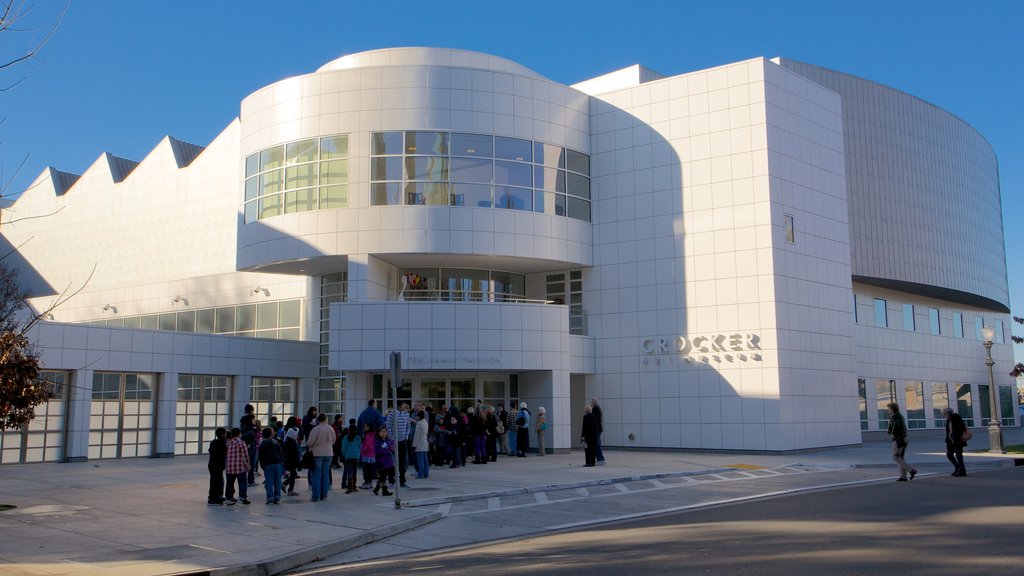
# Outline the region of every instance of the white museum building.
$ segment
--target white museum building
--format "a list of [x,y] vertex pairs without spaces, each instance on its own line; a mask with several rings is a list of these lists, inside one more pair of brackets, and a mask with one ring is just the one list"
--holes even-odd
[[[548,409],[547,447],[561,451],[577,445],[583,404],[596,396],[604,408],[604,444],[611,447],[781,451],[854,444],[886,427],[886,403],[899,401],[913,429],[942,428],[941,409],[953,406],[973,427],[988,425],[994,406],[1003,425],[1017,426],[1008,290],[997,158],[986,139],[962,119],[917,97],[855,76],[791,60],[758,58],[671,77],[636,65],[569,86],[545,78],[518,63],[486,54],[438,48],[396,48],[343,56],[306,75],[276,81],[243,99],[238,117],[205,147],[166,137],[140,161],[102,153],[82,175],[47,167],[1,216],[0,239],[40,322],[30,331],[55,394],[25,429],[0,433],[2,463],[202,454],[216,426],[234,426],[250,401],[261,419],[304,414],[309,406],[354,417],[372,397],[390,404],[390,352],[402,352],[403,364],[397,396],[433,404],[526,404]],[[990,384],[982,333],[992,327],[995,390]]]

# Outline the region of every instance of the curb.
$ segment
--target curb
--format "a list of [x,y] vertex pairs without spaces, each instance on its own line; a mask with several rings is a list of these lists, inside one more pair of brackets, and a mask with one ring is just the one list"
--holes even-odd
[[271,576],[366,545],[428,524],[440,519],[444,516],[437,511],[419,517],[401,521],[374,529],[363,531],[353,536],[309,547],[252,564],[242,564],[206,570],[176,573],[175,576]]
[[571,489],[592,486],[598,486],[665,478],[676,477],[695,476],[736,471],[734,468],[714,468],[694,471],[655,473],[590,480],[576,482],[508,489],[414,500],[403,501],[403,507],[420,507],[487,498]]

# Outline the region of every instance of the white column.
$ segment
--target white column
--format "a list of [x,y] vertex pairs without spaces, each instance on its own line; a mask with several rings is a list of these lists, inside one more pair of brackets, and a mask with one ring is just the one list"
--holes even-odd
[[74,372],[71,376],[71,385],[67,407],[66,431],[65,460],[69,462],[79,462],[88,460],[92,383],[94,371],[90,369],[81,369]]

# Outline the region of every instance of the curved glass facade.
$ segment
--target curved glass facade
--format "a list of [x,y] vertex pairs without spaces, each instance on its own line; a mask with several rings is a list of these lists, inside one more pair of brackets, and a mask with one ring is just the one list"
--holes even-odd
[[323,209],[348,207],[348,135],[335,135],[325,137],[302,140],[272,147],[247,156],[245,162],[244,199],[244,222],[249,223],[258,220],[283,214]]
[[401,286],[399,300],[475,301],[488,301],[495,302],[525,300],[525,275],[503,271],[454,268],[417,267],[400,269]]
[[371,133],[370,169],[371,205],[444,205],[510,209],[538,212],[591,221],[590,160],[588,155],[563,147],[522,139],[479,134],[433,131],[391,131]]

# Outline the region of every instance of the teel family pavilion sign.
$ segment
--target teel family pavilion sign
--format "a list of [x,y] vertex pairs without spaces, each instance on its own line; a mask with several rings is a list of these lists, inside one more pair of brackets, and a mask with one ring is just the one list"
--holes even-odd
[[761,360],[759,336],[755,334],[732,333],[728,334],[701,335],[692,337],[682,336],[671,338],[648,338],[641,341],[641,350],[645,356],[640,362],[645,365],[653,364],[658,365],[672,363],[672,358],[676,357],[688,363],[731,362],[739,361],[744,362]]

